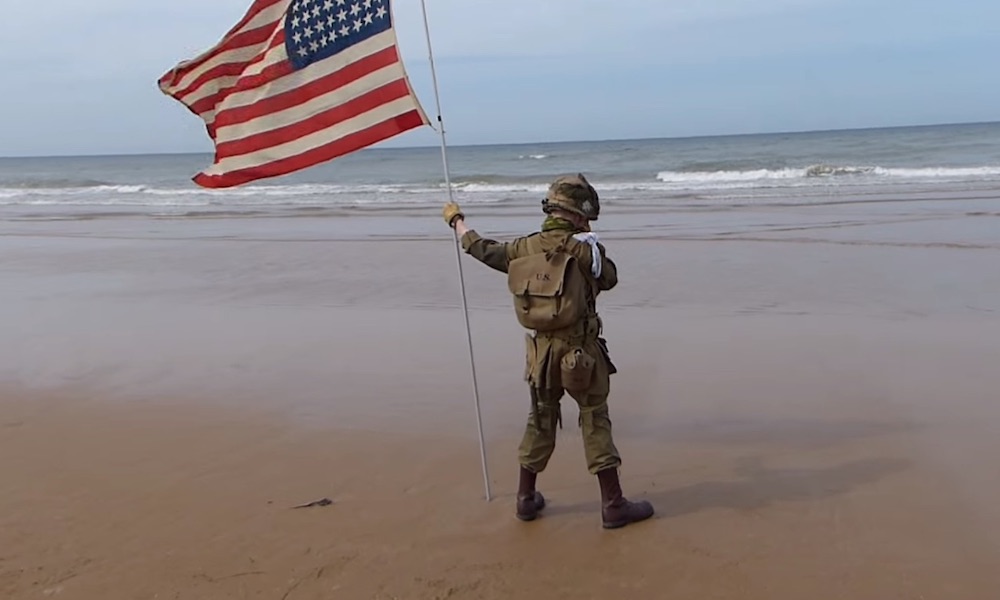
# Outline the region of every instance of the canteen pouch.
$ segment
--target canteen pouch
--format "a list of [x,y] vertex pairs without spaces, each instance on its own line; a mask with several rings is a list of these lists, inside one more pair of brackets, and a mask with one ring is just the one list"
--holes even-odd
[[561,360],[561,373],[562,387],[569,391],[584,391],[590,387],[595,365],[595,359],[579,347],[575,347],[565,354]]

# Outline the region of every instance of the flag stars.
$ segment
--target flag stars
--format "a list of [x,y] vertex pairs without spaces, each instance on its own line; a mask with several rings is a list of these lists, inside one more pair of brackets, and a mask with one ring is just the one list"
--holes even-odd
[[327,56],[384,31],[389,27],[387,3],[380,0],[292,0],[286,23],[286,42],[288,55],[299,68],[310,62]]

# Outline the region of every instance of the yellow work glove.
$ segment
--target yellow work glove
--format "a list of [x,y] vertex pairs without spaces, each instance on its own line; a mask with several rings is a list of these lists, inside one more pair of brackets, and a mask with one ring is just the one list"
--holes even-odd
[[444,205],[442,213],[445,221],[450,227],[454,227],[455,221],[456,219],[460,218],[464,219],[464,215],[461,210],[458,204],[453,202],[449,202]]

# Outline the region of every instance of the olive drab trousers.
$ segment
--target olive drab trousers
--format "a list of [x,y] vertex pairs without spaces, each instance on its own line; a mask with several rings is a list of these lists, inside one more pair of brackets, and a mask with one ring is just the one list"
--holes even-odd
[[[610,374],[616,370],[608,355],[604,340],[595,337],[581,344],[584,350],[596,359],[590,387],[586,390],[570,392],[562,388],[554,369],[547,369],[539,363],[558,364],[558,360],[571,345],[560,339],[540,337],[527,339],[529,346],[527,372],[532,408],[519,449],[519,463],[531,472],[540,473],[545,469],[555,449],[557,428],[561,425],[561,401],[567,393],[575,400],[579,408],[579,421],[588,469],[593,474],[605,469],[618,468],[622,461],[613,439],[611,422],[607,403],[610,390]],[[548,377],[538,377],[539,370],[548,372]],[[539,360],[539,349],[548,360]]]
[[[559,389],[546,389],[530,388],[534,406],[533,413],[529,418],[519,450],[519,462],[529,470],[538,474],[545,469],[554,451],[556,444],[556,431],[560,418],[560,402],[566,391]],[[594,474],[602,470],[619,467],[622,461],[613,441],[606,395],[589,395],[585,393],[573,396],[580,408],[580,421],[585,455],[589,471]]]

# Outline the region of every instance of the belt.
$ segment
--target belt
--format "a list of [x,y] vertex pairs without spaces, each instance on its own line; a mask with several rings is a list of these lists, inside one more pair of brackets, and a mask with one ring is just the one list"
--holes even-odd
[[533,332],[536,338],[558,339],[573,342],[582,342],[586,340],[596,340],[603,332],[603,324],[601,318],[596,314],[592,314],[567,327],[556,330],[540,332]]

